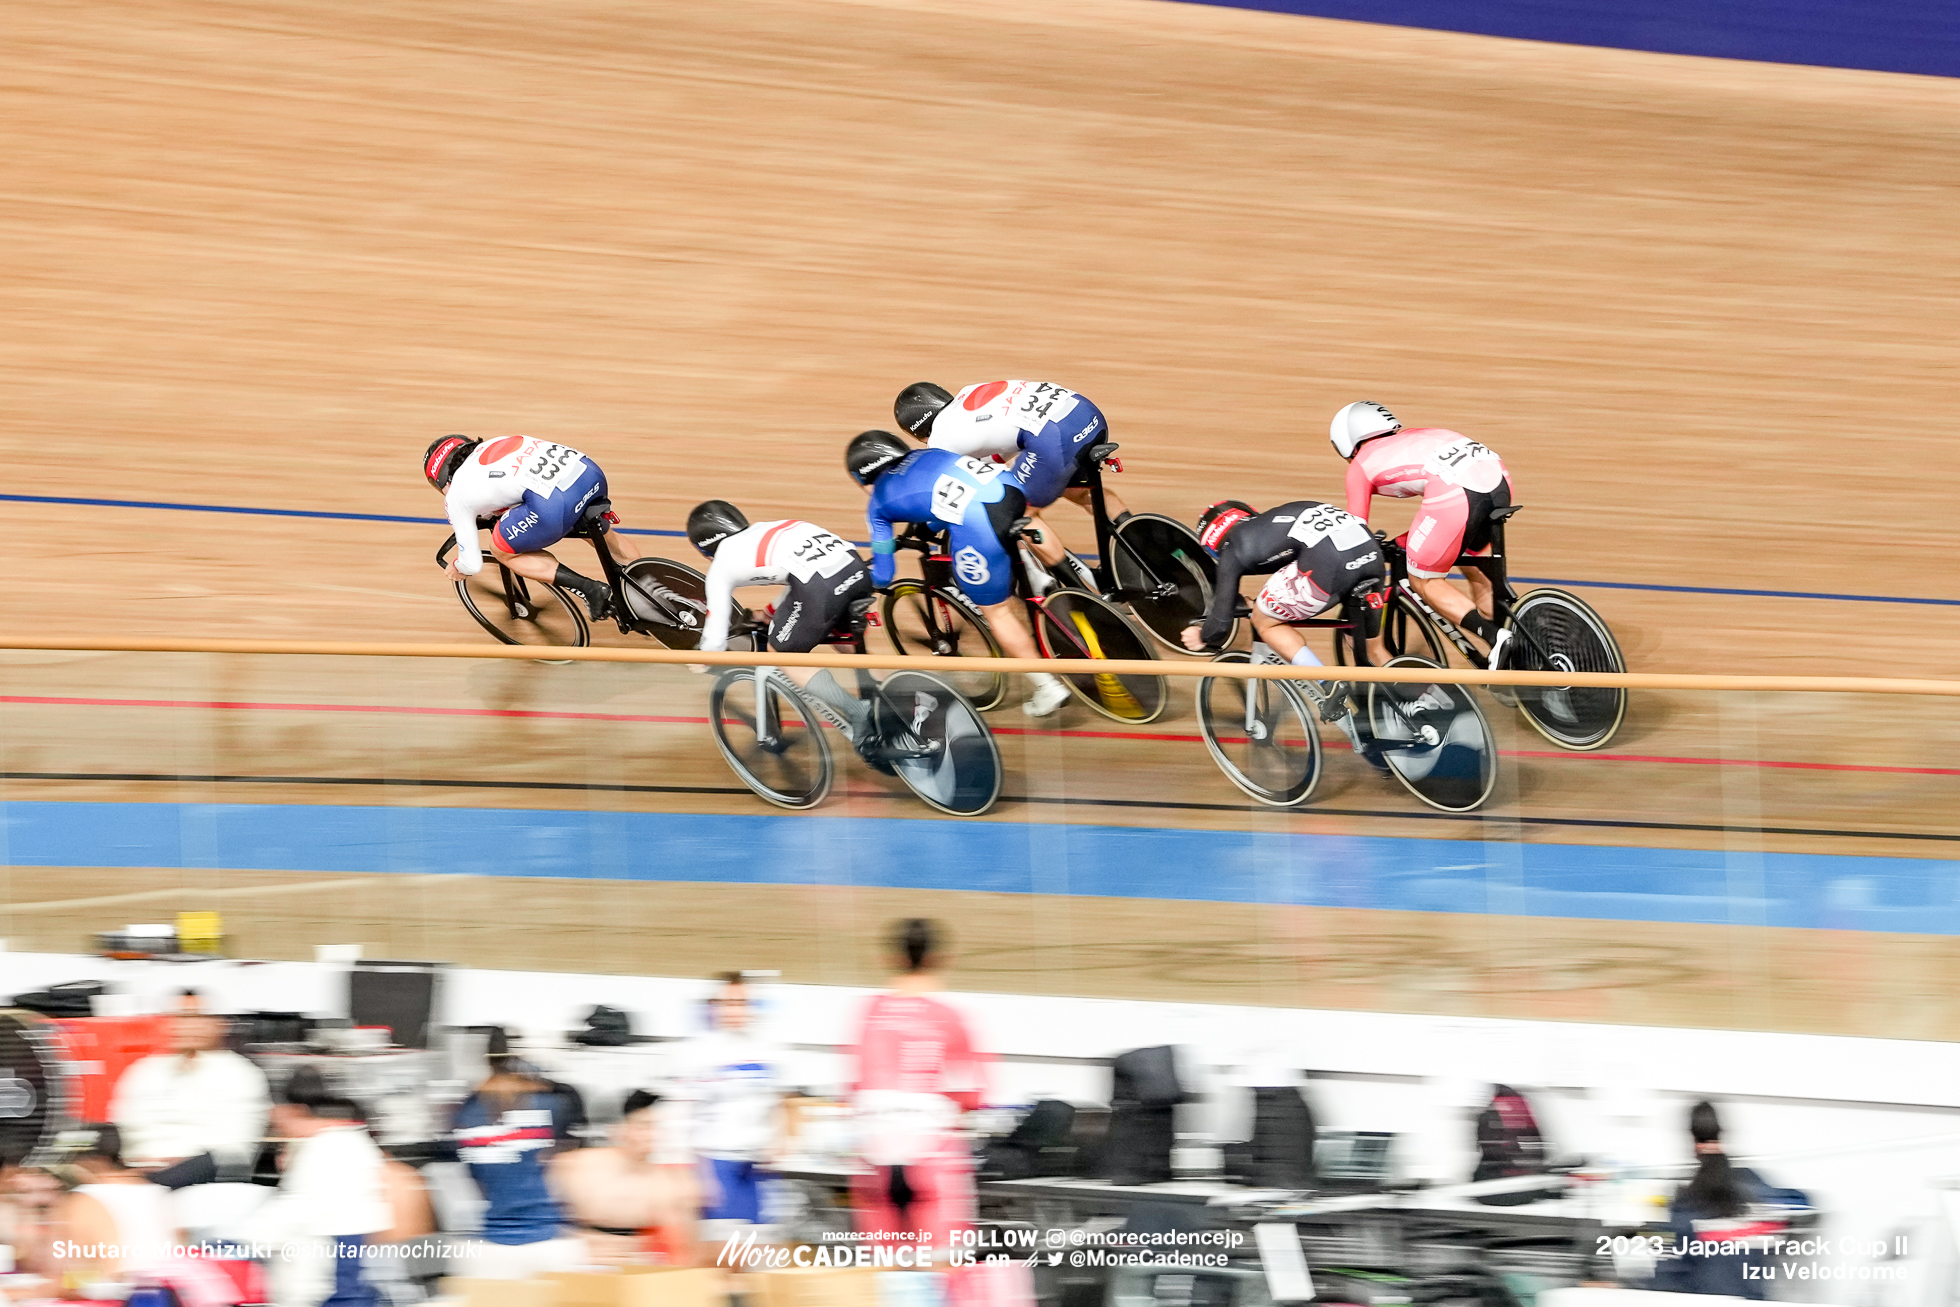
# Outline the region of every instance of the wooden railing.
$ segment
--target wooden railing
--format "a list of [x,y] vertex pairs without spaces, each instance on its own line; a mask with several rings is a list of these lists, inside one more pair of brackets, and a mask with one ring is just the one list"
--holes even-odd
[[1004,658],[941,658],[877,654],[702,653],[658,648],[585,648],[469,644],[207,639],[0,637],[0,649],[69,652],[115,652],[529,660],[685,665],[916,668],[939,671],[1050,672],[1098,671],[1123,674],[1466,684],[1621,687],[1638,690],[1663,689],[1876,694],[1960,697],[1960,681],[1873,677],[1706,675],[1656,673],[1494,672],[1472,669],[1296,668],[1189,660],[1100,660],[1090,663]]

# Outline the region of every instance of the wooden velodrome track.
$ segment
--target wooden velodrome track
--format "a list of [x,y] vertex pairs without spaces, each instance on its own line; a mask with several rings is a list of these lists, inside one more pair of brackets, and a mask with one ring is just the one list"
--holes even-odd
[[[366,12],[257,0],[216,8],[165,3],[42,4],[10,16],[11,75],[0,88],[0,377],[8,494],[435,516],[411,464],[442,431],[550,433],[598,457],[630,526],[670,528],[707,495],[857,533],[862,498],[840,473],[840,448],[909,380],[1039,375],[1082,389],[1110,412],[1130,504],[1188,518],[1213,498],[1335,497],[1341,468],[1323,443],[1326,415],[1360,395],[1499,448],[1528,507],[1511,536],[1522,574],[1598,581],[1960,599],[1948,568],[1951,369],[1959,327],[1952,172],[1960,85],[1932,79],[1559,47],[1138,0],[758,0],[742,4],[414,2]],[[969,987],[1954,1037],[1952,937],[924,891],[22,867],[5,870],[11,946],[73,948],[83,931],[216,903],[247,952],[302,957],[322,939],[485,965],[685,972],[748,964],[839,983],[875,974],[869,932],[902,909],[956,919]],[[18,502],[7,505],[14,632],[456,640],[471,632],[428,559],[442,532],[430,526]],[[373,775],[392,761],[452,777],[592,776],[608,752],[727,786],[697,727],[643,735],[471,716],[416,726],[216,711],[187,726],[97,705],[6,705],[7,799],[630,806],[645,799],[592,791],[564,801],[478,790],[353,795],[344,787],[27,779],[25,773]],[[1750,769],[1523,757],[1505,815],[1665,821],[1715,832],[1509,828],[1522,839],[1804,851],[1818,843],[1758,826],[1950,833],[1953,776]],[[1951,675],[1957,608],[1602,588],[1589,591],[1641,670]],[[699,704],[687,680],[540,688],[512,664],[394,674],[313,663],[204,664],[19,656],[4,660],[9,696],[514,706],[580,697]],[[1649,696],[1615,747],[1631,755],[1913,767],[1948,710],[1869,701],[1739,706]],[[1392,817],[1248,814],[1191,742],[1101,739],[1083,716],[1006,741],[1019,792],[1209,802],[1218,808],[1094,813],[1099,824],[1409,833]],[[1336,765],[1326,802],[1372,812],[1397,800]],[[1938,849],[1838,836],[1831,851],[1940,856]],[[845,811],[894,812],[860,775]],[[691,799],[696,811],[754,811],[733,794]]]

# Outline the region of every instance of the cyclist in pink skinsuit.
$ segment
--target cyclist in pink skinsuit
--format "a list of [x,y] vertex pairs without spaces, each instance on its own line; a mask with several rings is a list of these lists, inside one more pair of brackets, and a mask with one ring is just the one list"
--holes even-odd
[[939,932],[932,922],[914,918],[900,923],[893,940],[894,961],[902,968],[888,992],[873,998],[865,1008],[855,1048],[857,1071],[853,1088],[861,1157],[870,1170],[853,1178],[853,1192],[860,1230],[880,1235],[879,1242],[890,1242],[888,1232],[914,1232],[917,1246],[943,1256],[954,1231],[971,1229],[976,1216],[972,1153],[958,1126],[962,1114],[979,1106],[984,1087],[983,1058],[975,1052],[964,1020],[955,1009],[930,994],[939,988]]
[[[1409,532],[1399,540],[1406,550],[1409,576],[1424,599],[1457,626],[1493,648],[1493,664],[1502,638],[1493,617],[1493,590],[1483,571],[1465,569],[1471,593],[1467,596],[1446,579],[1461,553],[1487,554],[1492,540],[1490,512],[1513,503],[1508,470],[1495,452],[1473,439],[1443,428],[1405,429],[1385,407],[1366,400],[1344,406],[1330,423],[1330,440],[1349,465],[1346,480],[1347,512],[1366,521],[1374,495],[1402,498],[1420,495],[1422,501]],[[1385,660],[1386,650],[1378,647],[1373,650],[1377,662]]]

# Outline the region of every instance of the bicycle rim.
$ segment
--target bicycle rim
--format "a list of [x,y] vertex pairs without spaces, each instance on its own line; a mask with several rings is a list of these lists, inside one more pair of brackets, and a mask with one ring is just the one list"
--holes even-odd
[[764,743],[756,726],[755,668],[737,668],[718,676],[710,694],[709,719],[718,748],[738,777],[759,796],[777,806],[798,810],[814,807],[827,797],[835,769],[822,727],[806,703],[775,680],[765,686],[776,722],[772,741]]
[[1156,659],[1149,642],[1111,603],[1084,591],[1062,589],[1049,593],[1037,607],[1039,639],[1046,657],[1063,662],[1054,671],[1080,702],[1114,721],[1141,724],[1156,720],[1168,706],[1168,687],[1166,677],[1065,670],[1066,664],[1077,660]]
[[[1140,627],[1166,648],[1189,655],[1181,640],[1184,627],[1204,616],[1211,602],[1217,567],[1193,532],[1177,520],[1158,514],[1134,514],[1114,530],[1111,551],[1116,585]],[[1229,645],[1237,630],[1236,620],[1224,643]]]
[[[915,582],[900,582],[886,595],[883,604],[884,627],[896,653],[904,655],[999,657],[1001,653],[983,619],[961,600],[941,590],[929,588]],[[989,711],[999,706],[1007,694],[1008,680],[1005,674],[981,672],[943,673],[944,678],[979,711]]]
[[[1489,725],[1469,686],[1368,684],[1367,709],[1369,728],[1391,772],[1413,795],[1430,807],[1449,812],[1471,812],[1486,802],[1496,782],[1497,752]],[[1388,667],[1436,666],[1426,660],[1407,657],[1389,660]]]
[[998,747],[984,720],[963,696],[943,678],[918,672],[898,671],[887,677],[877,692],[899,724],[901,733],[938,747],[932,757],[894,760],[893,771],[925,804],[952,815],[969,816],[987,812],[998,800],[1004,781],[1004,769]]
[[[1560,590],[1540,589],[1529,592],[1513,611],[1513,636],[1504,662],[1508,670],[1624,673],[1624,658],[1602,619],[1585,602]],[[1621,687],[1556,687],[1516,686],[1517,704],[1527,721],[1547,739],[1563,748],[1585,752],[1605,746],[1617,732],[1626,712],[1627,692]]]
[[590,628],[578,601],[556,586],[529,580],[489,563],[478,574],[455,582],[456,594],[466,610],[483,629],[503,644],[519,646],[585,647],[590,644]]
[[[1390,657],[1413,656],[1424,659],[1440,667],[1449,665],[1446,643],[1431,619],[1405,594],[1398,591],[1389,596],[1383,612],[1382,633]],[[1334,645],[1335,665],[1351,665],[1348,632],[1337,632]]]
[[[1201,679],[1197,684],[1196,711],[1207,747],[1220,769],[1237,788],[1258,802],[1276,807],[1292,807],[1307,801],[1320,776],[1322,753],[1315,717],[1296,690],[1285,682],[1217,677]],[[1245,663],[1245,655],[1218,660]]]

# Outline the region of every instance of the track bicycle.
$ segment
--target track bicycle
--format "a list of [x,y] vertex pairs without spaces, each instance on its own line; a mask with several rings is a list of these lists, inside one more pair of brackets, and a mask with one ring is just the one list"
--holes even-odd
[[[858,668],[856,695],[872,707],[865,738],[853,742],[861,757],[877,770],[895,776],[928,806],[951,815],[970,816],[986,812],[999,800],[1005,770],[992,732],[967,698],[938,676],[910,670],[891,672],[881,682],[866,668]],[[826,723],[849,736],[850,725],[835,709],[799,689],[779,668],[740,667],[723,670],[710,691],[709,718],[714,738],[725,760],[751,790],[768,802],[793,811],[815,807],[828,795],[835,777],[835,759],[821,724]],[[859,601],[825,643],[865,653],[864,636],[873,597]],[[766,640],[766,627],[755,625],[746,633],[761,646]]]
[[[1168,680],[1161,676],[1068,670],[1075,660],[1157,660],[1149,640],[1117,606],[1101,596],[1056,582],[1044,588],[1037,586],[1023,535],[1031,526],[1024,517],[1010,531],[1015,594],[1021,598],[1043,657],[1062,663],[1053,670],[1078,701],[1111,720],[1139,725],[1156,720],[1169,705]],[[882,610],[886,630],[897,653],[998,658],[1003,653],[984,616],[958,587],[944,533],[930,531],[915,523],[894,541],[897,547],[921,553],[921,579],[901,578],[889,587]],[[982,712],[998,707],[1005,699],[1009,682],[1005,672],[964,672],[948,676]]]
[[[1490,553],[1482,555],[1462,554],[1455,565],[1482,571],[1492,585],[1495,623],[1511,633],[1500,654],[1501,670],[1625,673],[1625,658],[1602,617],[1584,601],[1563,590],[1540,586],[1520,595],[1508,578],[1504,523],[1524,506],[1508,505],[1492,512]],[[1611,740],[1625,718],[1627,691],[1618,687],[1491,686],[1490,691],[1499,702],[1518,708],[1535,730],[1559,747],[1577,751],[1598,750]],[[1448,666],[1448,646],[1453,645],[1467,665],[1487,669],[1490,660],[1471,643],[1469,637],[1423,599],[1408,576],[1406,554],[1393,540],[1382,540],[1391,575],[1390,595],[1383,615],[1383,636],[1390,655],[1417,655],[1439,666]],[[1336,644],[1337,661],[1342,661],[1343,646]]]
[[[704,574],[689,566],[659,558],[645,557],[620,564],[602,539],[611,529],[609,501],[601,499],[588,506],[574,530],[565,537],[588,539],[598,556],[612,602],[612,618],[621,633],[649,637],[670,649],[696,649],[707,614]],[[485,566],[474,576],[455,581],[456,594],[467,612],[487,632],[504,644],[580,647],[591,645],[592,624],[580,599],[561,586],[517,575],[491,550],[485,550]],[[729,649],[746,652],[755,647],[752,634],[730,637]],[[437,566],[446,566],[448,553],[458,544],[453,532],[436,552]],[[737,604],[730,629],[747,626],[748,612]],[[478,518],[478,529],[493,528],[498,517]]]
[[[1391,775],[1424,804],[1446,812],[1470,812],[1485,804],[1496,782],[1498,752],[1490,726],[1469,687],[1434,684],[1324,682],[1312,680],[1205,677],[1197,682],[1196,711],[1208,751],[1229,780],[1251,798],[1273,807],[1298,807],[1309,800],[1320,776],[1323,755],[1318,723],[1345,724],[1361,747],[1373,747]],[[1359,626],[1358,600],[1349,599],[1340,618],[1308,618],[1288,625],[1334,629],[1337,649]],[[1215,662],[1285,665],[1269,647],[1255,638],[1250,651],[1226,651]],[[1399,655],[1387,667],[1438,667],[1434,661]]]
[[[1096,591],[1104,598],[1128,607],[1137,624],[1161,645],[1183,656],[1191,653],[1182,643],[1183,628],[1206,614],[1216,581],[1216,564],[1191,527],[1169,516],[1153,513],[1129,513],[1116,523],[1108,517],[1102,475],[1105,465],[1113,465],[1119,444],[1107,442],[1090,447],[1081,464],[1091,495],[1091,514],[1096,530],[1097,557],[1089,569]],[[1228,647],[1237,633],[1236,621],[1224,642]]]

